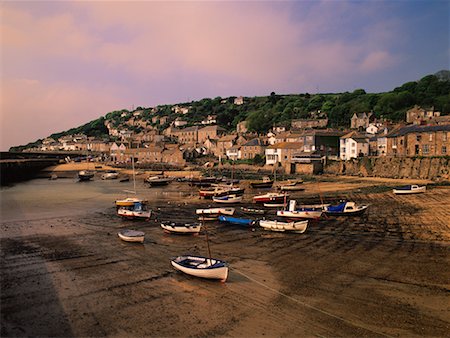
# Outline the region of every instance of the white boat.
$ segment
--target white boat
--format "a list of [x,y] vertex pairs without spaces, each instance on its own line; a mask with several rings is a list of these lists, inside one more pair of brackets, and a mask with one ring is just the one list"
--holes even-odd
[[323,212],[323,207],[315,208],[317,207],[303,207],[297,208],[295,200],[291,200],[289,204],[289,209],[287,210],[281,210],[277,211],[277,216],[289,218],[312,219],[316,219],[320,218]]
[[299,185],[280,185],[278,188],[282,191],[303,191],[306,189]]
[[145,210],[145,209],[142,203],[138,202],[133,204],[133,206],[129,207],[121,207],[117,210],[117,214],[125,218],[136,219],[150,219],[151,215],[151,210]]
[[195,223],[180,223],[168,221],[165,221],[161,223],[161,228],[165,230],[166,232],[180,234],[197,234],[200,232],[201,228],[201,224]]
[[242,196],[232,195],[226,195],[224,196],[215,196],[212,198],[214,202],[224,204],[228,204],[239,203],[241,202],[243,197]]
[[119,173],[118,172],[114,170],[110,170],[101,175],[101,179],[104,180],[113,179],[117,179],[119,175]]
[[398,195],[399,194],[411,194],[424,193],[426,190],[426,186],[411,185],[407,185],[407,186],[400,187],[393,189],[393,193]]
[[253,197],[253,201],[256,203],[277,203],[279,204],[286,201],[289,197],[289,195],[285,193],[276,193],[270,192],[265,194],[259,195]]
[[135,203],[140,203],[145,204],[146,202],[146,201],[136,197],[126,197],[128,198],[117,200],[115,201],[116,207],[130,207],[134,206]]
[[263,206],[269,208],[285,208],[286,204],[284,203],[264,203]]
[[188,255],[186,256],[179,256],[172,259],[171,262],[172,266],[176,269],[187,274],[197,277],[211,279],[217,279],[225,282],[227,278],[228,274],[228,264],[225,262],[217,259],[209,258],[198,256],[192,256]]
[[78,172],[78,177],[80,181],[87,181],[91,180],[94,176],[94,172],[86,170],[82,170]]
[[331,216],[344,216],[361,215],[366,212],[367,208],[368,210],[369,205],[358,205],[357,206],[355,202],[341,202],[340,204],[336,205],[331,205],[325,208],[324,211],[325,214]]
[[283,222],[275,220],[260,220],[259,222],[260,226],[264,228],[265,230],[269,230],[283,232],[287,231],[292,232],[301,233],[305,232],[308,224],[308,220],[302,221],[287,222]]
[[127,230],[122,230],[118,232],[118,234],[119,238],[125,241],[130,242],[137,242],[141,243],[145,241],[144,240],[145,233],[141,231],[130,230],[126,229]]
[[235,208],[211,208],[207,209],[197,209],[195,214],[199,215],[199,220],[205,221],[209,221],[216,220],[219,216],[223,215],[227,215],[230,216],[234,214],[235,210]]

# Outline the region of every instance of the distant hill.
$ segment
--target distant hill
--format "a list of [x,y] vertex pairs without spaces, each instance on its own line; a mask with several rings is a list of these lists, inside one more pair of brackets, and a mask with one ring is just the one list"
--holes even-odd
[[[153,127],[161,130],[169,126],[169,123],[178,117],[188,122],[187,126],[199,123],[209,115],[216,115],[217,124],[229,130],[234,129],[239,122],[246,120],[249,130],[262,133],[267,131],[275,125],[290,125],[291,119],[310,118],[312,113],[322,112],[327,114],[330,127],[349,127],[351,116],[355,113],[372,111],[376,117],[381,117],[394,121],[404,121],[406,111],[415,105],[427,108],[431,107],[445,115],[450,113],[450,70],[442,70],[433,75],[428,75],[417,81],[407,82],[389,92],[381,93],[366,93],[364,89],[358,89],[352,92],[313,94],[308,93],[283,95],[272,92],[269,96],[255,97],[244,97],[244,104],[234,104],[235,97],[223,98],[205,98],[198,101],[186,102],[175,105],[162,105],[152,108],[138,107],[135,111],[121,110],[111,112],[100,118],[75,128],[50,135],[54,139],[70,134],[83,133],[88,136],[115,140],[108,135],[108,129],[105,124],[110,127],[127,129],[138,133],[143,130],[141,121]],[[9,150],[19,151],[39,144],[41,140],[23,146],[13,147]],[[189,107],[189,112],[181,112],[175,107]],[[156,117],[168,117],[166,122],[155,121]]]

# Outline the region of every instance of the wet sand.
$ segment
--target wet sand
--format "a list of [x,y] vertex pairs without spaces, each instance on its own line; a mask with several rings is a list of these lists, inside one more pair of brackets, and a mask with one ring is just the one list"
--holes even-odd
[[[224,225],[213,221],[207,225],[213,257],[220,258],[230,263],[230,274],[226,283],[197,279],[175,271],[170,265],[170,257],[186,253],[208,255],[204,235],[186,237],[165,234],[154,220],[195,220],[195,208],[206,207],[215,203],[198,199],[196,190],[176,181],[165,188],[148,188],[139,183],[138,193],[148,198],[155,215],[150,222],[121,220],[116,216],[112,201],[121,196],[124,185],[109,181],[78,183],[71,180],[35,180],[2,190],[1,257],[1,336],[111,336],[115,337],[170,336],[209,337],[354,336],[449,336],[450,328],[450,186],[430,188],[424,195],[394,196],[389,187],[399,185],[401,181],[353,178],[331,179],[319,183],[305,183],[306,192],[297,192],[291,195],[302,203],[317,202],[320,194],[326,202],[344,198],[371,205],[365,217],[327,218],[311,223],[304,234],[288,234]],[[118,240],[117,231],[126,227],[146,231],[145,244],[131,244]],[[247,189],[243,206],[249,206],[254,191]]]

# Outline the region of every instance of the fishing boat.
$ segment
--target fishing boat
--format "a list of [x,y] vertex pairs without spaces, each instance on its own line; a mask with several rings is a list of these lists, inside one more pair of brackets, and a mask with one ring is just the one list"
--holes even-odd
[[136,197],[128,197],[123,199],[117,200],[115,202],[116,207],[130,207],[134,206],[135,203],[140,203],[145,204],[146,202],[146,201]]
[[217,279],[225,282],[227,278],[228,274],[228,264],[222,260],[211,258],[204,257],[200,256],[185,255],[183,256],[179,256],[171,259],[171,263],[174,268],[180,271],[193,276],[202,278],[211,279]]
[[241,202],[243,197],[242,196],[232,195],[226,195],[224,196],[215,196],[212,198],[214,202],[224,204],[228,204],[239,203]]
[[264,215],[266,212],[267,211],[263,209],[249,208],[245,207],[241,207],[241,209],[244,213],[260,215]]
[[168,221],[164,221],[162,222],[161,223],[161,228],[165,231],[169,233],[182,234],[197,234],[200,232],[201,228],[201,224],[195,223],[185,223]]
[[256,222],[256,221],[251,219],[239,218],[227,216],[219,216],[218,219],[219,221],[232,224],[246,226],[251,226],[255,224]]
[[271,188],[273,185],[274,181],[269,178],[268,176],[264,176],[261,181],[250,182],[250,186],[253,188]]
[[320,218],[323,212],[323,207],[318,208],[312,207],[303,207],[297,208],[295,200],[291,200],[289,204],[289,206],[288,210],[281,210],[277,211],[277,216],[294,219],[316,219]]
[[286,184],[282,184],[278,186],[278,189],[282,191],[303,191],[306,189],[301,186],[301,183],[298,183],[294,182],[294,184],[289,184],[291,183]]
[[284,193],[278,193],[270,192],[265,194],[259,195],[253,197],[253,201],[256,203],[280,203],[285,201],[289,196],[288,194]]
[[211,185],[217,181],[217,178],[215,177],[199,177],[195,178],[191,178],[186,180],[190,186],[207,187],[211,186]]
[[370,205],[356,205],[355,202],[343,202],[336,205],[331,205],[325,208],[324,211],[325,214],[331,216],[345,216],[360,215],[364,213],[365,213],[369,206]]
[[308,224],[308,220],[303,221],[283,222],[275,220],[260,220],[258,224],[266,230],[269,230],[283,232],[287,231],[292,232],[301,233],[305,232]]
[[138,231],[125,229],[118,232],[118,237],[124,241],[130,242],[134,242],[143,243],[144,241],[145,233],[141,231]]
[[78,177],[80,181],[90,181],[94,176],[94,172],[87,170],[82,170],[78,172]]
[[150,187],[160,186],[164,186],[169,184],[172,180],[171,178],[162,177],[158,176],[154,176],[150,177],[147,177],[144,181],[150,185]]
[[151,210],[146,210],[143,204],[139,202],[137,202],[130,206],[121,207],[117,210],[117,214],[125,218],[134,219],[150,219],[151,215]]
[[197,209],[195,214],[199,215],[200,220],[216,220],[219,216],[223,215],[227,215],[230,216],[234,214],[235,210],[235,208],[209,208],[205,209]]
[[101,179],[103,180],[116,179],[118,178],[119,174],[117,171],[113,170],[108,170],[108,171],[101,175]]
[[199,191],[199,196],[202,197],[211,199],[214,197],[224,196],[229,195],[235,195],[239,196],[243,195],[245,189],[231,185],[215,185],[211,188],[201,189]]
[[426,186],[412,185],[405,185],[407,186],[399,187],[393,189],[393,193],[398,195],[401,194],[413,194],[424,193],[426,190]]

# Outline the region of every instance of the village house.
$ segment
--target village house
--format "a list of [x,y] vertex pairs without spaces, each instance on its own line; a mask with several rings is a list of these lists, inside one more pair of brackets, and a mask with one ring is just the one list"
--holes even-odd
[[217,122],[217,116],[215,115],[208,115],[205,119],[201,121],[201,124],[206,125],[212,124],[216,124]]
[[328,119],[326,118],[324,119],[300,119],[292,120],[291,123],[291,128],[294,129],[300,129],[321,128],[326,128],[328,124]]
[[183,157],[183,152],[177,147],[166,148],[162,151],[161,156],[161,162],[172,165],[180,166],[184,166],[186,164],[186,160]]
[[234,100],[234,104],[236,105],[240,105],[244,104],[244,98],[241,96],[237,97]]
[[378,133],[379,127],[374,123],[370,123],[368,127],[366,129],[366,133],[374,135]]
[[242,158],[240,149],[241,147],[236,145],[226,150],[226,155],[228,159],[233,160],[237,160]]
[[303,139],[299,137],[299,142],[303,143],[303,151],[307,153],[310,152],[314,152],[320,156],[335,157],[337,158],[339,155],[339,147],[340,143],[339,139],[344,133],[339,131],[333,130],[318,130],[315,129],[311,130],[307,130],[302,133]]
[[340,139],[340,159],[343,160],[350,160],[350,159],[369,155],[369,136],[365,134],[361,134],[355,131],[354,131],[342,136]]
[[211,139],[217,139],[221,137],[221,136],[225,134],[226,130],[219,126],[215,125],[213,126],[207,126],[202,128],[198,130],[198,142],[200,143],[204,143],[208,138]]
[[434,107],[431,107],[433,108],[427,110],[415,105],[413,108],[409,109],[406,113],[406,121],[407,123],[418,124],[423,124],[435,118],[440,116],[440,112],[438,112],[434,111]]
[[226,150],[234,146],[237,138],[237,135],[231,134],[229,135],[225,135],[221,137],[221,138],[217,140],[217,146],[215,150],[214,155],[219,158],[225,155],[226,155]]
[[270,132],[268,132],[266,137],[267,139],[267,143],[268,145],[272,145],[276,143],[277,139],[276,140],[276,135],[274,133]]
[[245,143],[240,147],[241,157],[243,159],[252,159],[257,155],[264,155],[266,146],[265,145],[260,138],[255,138]]
[[214,139],[207,138],[207,140],[203,142],[203,145],[206,151],[204,152],[207,154],[214,154],[216,153],[217,145],[217,141],[218,140]]
[[177,130],[179,131],[175,133],[178,138],[178,143],[181,144],[194,144],[198,142],[198,126],[191,126],[193,127],[188,127],[183,129]]
[[96,139],[92,139],[92,140],[87,141],[86,146],[87,146],[87,150],[94,152],[109,153],[110,151],[110,146],[109,142],[104,142],[106,141]]
[[351,129],[362,129],[364,130],[369,126],[370,120],[373,114],[371,112],[367,113],[363,112],[365,113],[354,113],[351,119]]
[[247,121],[243,120],[245,121],[242,121],[238,123],[237,123],[236,127],[236,131],[238,134],[242,134],[247,132],[248,130],[247,125]]
[[291,160],[292,155],[303,151],[303,143],[293,142],[280,142],[282,143],[277,143],[273,145],[268,146],[265,150],[266,161],[266,165],[277,165],[279,162],[282,166],[286,166]]
[[111,145],[110,150],[110,157],[113,162],[125,162],[126,158],[125,156],[126,146],[122,143],[121,142],[120,146],[116,143],[115,142]]
[[445,125],[436,125],[426,126],[412,125],[401,128],[398,130],[394,131],[387,136],[387,156],[448,156],[450,147],[450,124]]
[[190,108],[188,107],[182,107],[177,105],[173,107],[172,106],[172,111],[176,114],[180,114],[184,115],[188,113]]
[[188,122],[184,120],[180,117],[178,117],[172,122],[174,126],[178,128],[179,127],[184,126],[188,124]]

